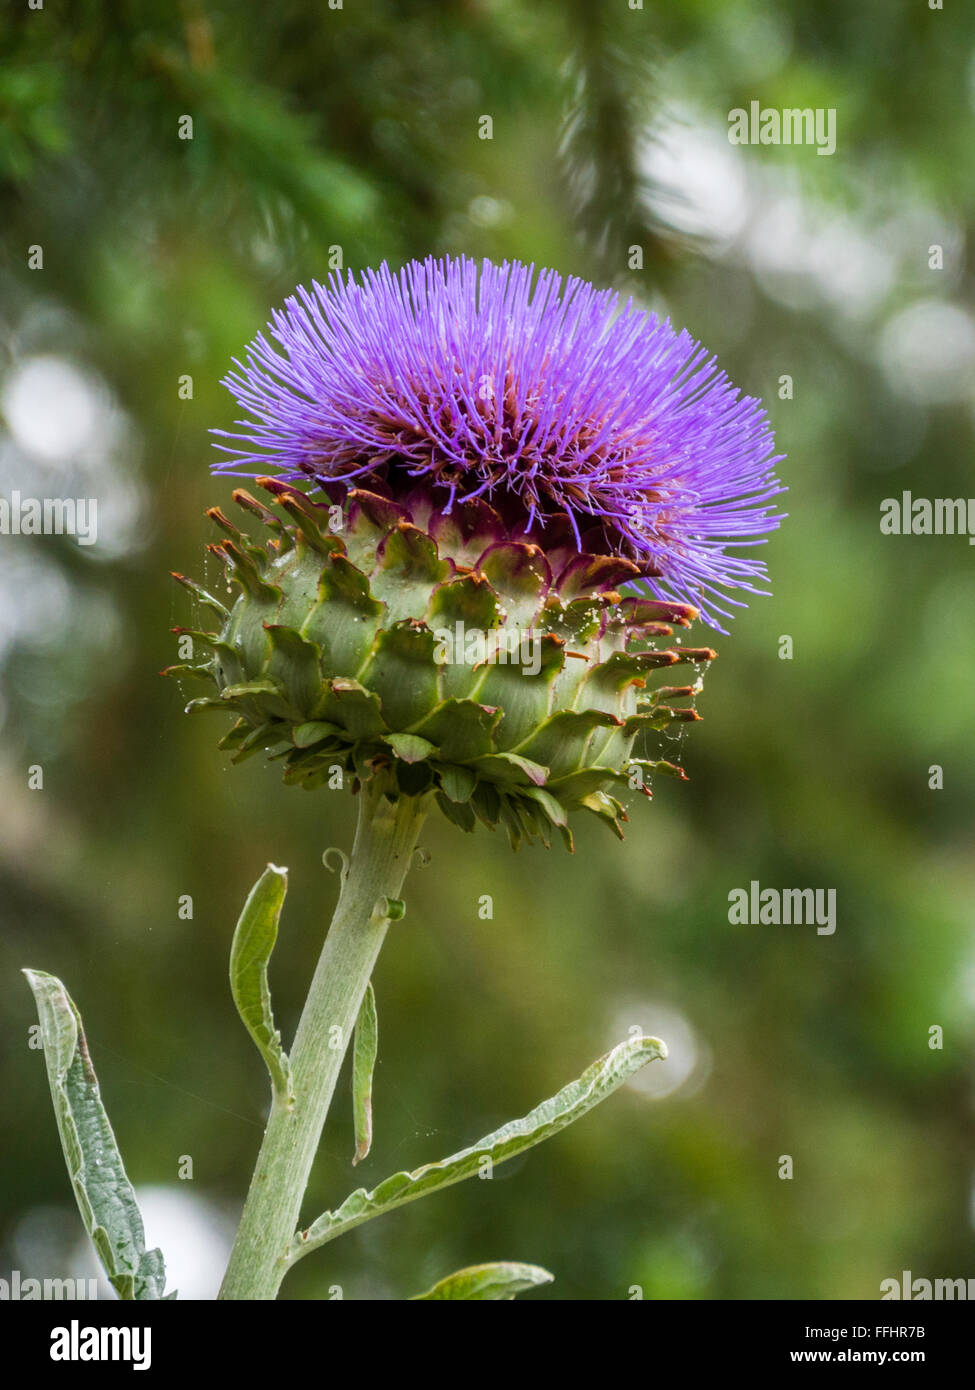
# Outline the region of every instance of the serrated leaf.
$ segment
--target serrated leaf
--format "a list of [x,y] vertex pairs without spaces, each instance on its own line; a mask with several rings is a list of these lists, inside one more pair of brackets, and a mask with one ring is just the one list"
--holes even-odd
[[530,626],[552,581],[552,574],[543,550],[534,544],[518,541],[503,541],[490,546],[481,556],[478,562],[478,571],[483,574],[499,594],[509,624],[520,629]]
[[384,536],[377,550],[377,567],[370,579],[372,594],[387,605],[387,620],[391,625],[404,619],[420,617],[428,607],[432,590],[447,578],[451,570],[448,562],[439,558],[436,542],[425,532],[408,522],[401,521]]
[[378,1024],[374,991],[371,981],[367,986],[355,1025],[353,1047],[353,1106],[355,1137],[354,1165],[367,1157],[371,1148],[373,1131],[372,1098],[373,1077],[378,1048]]
[[636,652],[615,652],[604,662],[591,668],[587,678],[583,698],[587,706],[595,708],[608,708],[618,714],[619,701],[617,697],[629,686],[643,682],[651,671],[672,666],[677,660],[672,650]]
[[[628,781],[627,773],[608,766],[602,765],[589,768],[585,768],[550,783],[547,788],[565,806],[572,806],[581,803],[584,797],[615,783],[626,785]],[[633,765],[633,759],[629,765]]]
[[270,863],[249,894],[235,930],[230,959],[230,979],[232,993],[239,1015],[265,1061],[276,1097],[290,1105],[294,1098],[290,1062],[281,1044],[280,1033],[274,1026],[267,971],[268,963],[276,941],[279,919],[287,888],[287,871]]
[[379,700],[375,692],[365,689],[359,682],[345,678],[335,678],[328,682],[328,692],[322,712],[331,721],[340,726],[355,740],[367,740],[389,731],[382,715]]
[[571,644],[585,643],[597,632],[602,622],[606,601],[602,595],[588,595],[563,604],[551,594],[541,615],[540,624],[543,631],[553,632]]
[[122,1300],[158,1300],[164,1296],[165,1276],[163,1257],[158,1249],[147,1251],[141,1214],[102,1101],[79,1013],[61,981],[45,972],[24,970],[37,1005],[49,1081],[58,1128],[70,1178],[82,1219],[109,1279]]
[[327,557],[337,551],[345,551],[344,542],[338,537],[329,533],[323,526],[327,519],[324,505],[316,504],[301,491],[289,489],[277,495],[277,502],[293,520],[300,534],[300,539],[318,555]]
[[437,791],[436,796],[437,803],[446,818],[465,832],[470,833],[475,829],[476,822],[474,812],[469,803],[453,801],[441,791]]
[[496,1262],[467,1267],[442,1279],[426,1292],[415,1296],[409,1301],[464,1300],[497,1301],[514,1299],[517,1294],[554,1281],[554,1276],[542,1267],[513,1262]]
[[210,666],[198,666],[187,664],[175,664],[163,669],[160,674],[167,677],[197,679],[216,684],[216,676]]
[[227,706],[222,697],[198,697],[188,702],[184,708],[184,713],[189,714],[211,709],[225,711]]
[[448,515],[435,509],[431,514],[428,525],[430,534],[437,540],[441,553],[449,554],[458,566],[474,566],[485,550],[487,538],[500,543],[507,532],[498,512],[481,498],[474,498],[453,506]]
[[492,783],[482,781],[477,784],[471,800],[471,804],[477,817],[491,830],[495,828],[500,815],[501,798],[497,789]]
[[474,759],[473,766],[480,775],[502,783],[508,783],[519,787],[529,785],[542,786],[546,783],[549,773],[549,768],[533,760],[512,752],[503,752]]
[[437,768],[438,779],[444,794],[452,803],[463,803],[469,801],[477,783],[477,774],[470,768],[454,764],[440,764]]
[[473,634],[479,635],[482,643],[487,643],[487,636],[502,622],[498,597],[484,575],[472,573],[442,584],[432,593],[428,621],[437,639],[435,658],[440,666],[440,690],[443,698],[468,698],[482,682],[483,671],[477,668],[472,660],[465,659],[468,638]]
[[605,590],[614,589],[620,584],[639,577],[639,567],[622,557],[578,553],[571,559],[558,576],[555,587],[564,600],[579,595],[587,595],[593,589]]
[[490,583],[482,574],[470,573],[440,584],[433,592],[429,612],[430,627],[455,629],[459,622],[468,631],[486,632],[499,624],[501,617],[497,594]]
[[[524,796],[519,803],[519,808],[530,832],[537,834],[546,848],[551,848],[553,823],[542,807]],[[565,826],[558,826],[561,831]]]
[[506,1124],[473,1145],[441,1161],[392,1175],[371,1191],[355,1190],[334,1212],[326,1212],[307,1229],[296,1236],[289,1255],[292,1262],[368,1220],[479,1173],[488,1159],[493,1166],[521,1153],[566,1128],[619,1088],[629,1077],[649,1061],[666,1056],[666,1046],[656,1038],[637,1037],[625,1041],[595,1062],[578,1078],[522,1118]]
[[347,529],[351,536],[367,541],[377,541],[400,522],[409,520],[409,514],[405,507],[382,496],[363,489],[350,490],[348,513],[346,519]]
[[235,749],[247,738],[252,734],[253,730],[251,725],[241,717],[232,727],[218,742],[217,747],[222,750]]
[[221,619],[226,620],[229,616],[229,610],[223,603],[211,594],[198,583],[190,578],[178,572],[172,572],[172,577],[192,594],[198,600],[218,615]]
[[275,586],[265,582],[252,554],[229,538],[216,545],[208,545],[207,549],[221,558],[228,567],[228,575],[250,596],[262,603],[273,603],[282,597],[281,590]]
[[540,806],[553,825],[560,828],[567,826],[567,811],[557,797],[540,787],[525,788],[522,796],[530,798]]
[[445,762],[464,763],[491,752],[493,732],[501,716],[497,708],[488,707],[471,700],[450,698],[442,702],[413,729],[439,748],[441,757]]
[[683,767],[666,760],[647,761],[644,765],[656,772],[673,777],[683,781],[689,780]]
[[600,710],[588,709],[583,711],[561,710],[550,716],[520,748],[521,754],[549,768],[550,780],[555,780],[579,769],[587,758],[587,750],[592,742],[592,736],[597,729],[618,728],[620,721],[615,714]]
[[623,599],[617,608],[628,626],[641,626],[658,622],[666,624],[671,623],[686,627],[699,616],[699,610],[691,605],[669,600],[651,599],[644,596],[631,596]]
[[302,635],[316,642],[326,655],[328,668],[354,675],[363,664],[372,646],[384,606],[372,596],[367,577],[344,556],[334,554],[319,575],[317,602],[301,626]]
[[522,842],[531,838],[532,817],[527,814],[523,814],[522,807],[515,796],[502,793],[500,800],[500,817],[507,830],[510,844],[512,849],[517,852]]
[[598,790],[579,798],[579,804],[599,817],[613,832],[620,840],[624,838],[622,830],[619,823],[620,819],[626,820],[625,810],[619,801]]
[[362,683],[379,697],[384,718],[389,728],[410,728],[433,710],[437,703],[437,667],[434,661],[434,637],[427,627],[410,620],[406,620],[380,631],[369,659],[362,674]]
[[435,751],[434,745],[424,738],[414,734],[394,733],[386,736],[385,741],[392,749],[398,758],[407,763],[414,763],[422,761]]
[[267,695],[282,696],[284,692],[284,687],[281,682],[270,677],[261,677],[225,687],[222,693],[222,699],[226,702],[249,697]]
[[504,752],[517,747],[549,716],[552,685],[565,663],[564,645],[553,633],[536,636],[535,652],[539,658],[539,671],[531,676],[519,665],[506,662],[488,663],[484,678],[478,689],[478,700],[486,705],[501,708],[503,716],[495,737],[496,748]]
[[296,727],[293,732],[293,742],[300,749],[309,748],[323,740],[342,733],[338,725],[324,721],[309,721]]
[[276,745],[287,741],[287,731],[280,721],[269,721],[252,730],[241,741],[233,754],[230,761],[236,765]]
[[279,624],[264,624],[272,646],[267,670],[270,678],[281,685],[293,710],[300,716],[313,715],[322,697],[321,649],[314,643],[303,637],[295,629]]

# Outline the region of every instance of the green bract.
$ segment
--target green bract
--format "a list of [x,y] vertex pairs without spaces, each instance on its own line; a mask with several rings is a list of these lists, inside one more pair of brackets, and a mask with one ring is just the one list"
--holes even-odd
[[568,814],[580,807],[596,814],[618,833],[627,813],[613,792],[624,786],[648,793],[653,771],[684,776],[678,765],[659,757],[634,756],[638,735],[699,718],[690,704],[698,685],[648,687],[658,672],[682,662],[700,668],[715,652],[673,642],[673,624],[686,627],[697,612],[687,604],[621,595],[615,587],[639,575],[635,565],[617,556],[580,553],[568,536],[542,547],[507,529],[500,515],[481,500],[455,505],[449,516],[437,511],[422,493],[397,503],[375,492],[354,489],[342,504],[319,503],[277,480],[259,479],[281,509],[277,513],[240,489],[233,498],[273,532],[262,546],[240,532],[216,507],[208,513],[227,535],[212,551],[220,556],[239,595],[230,610],[191,580],[175,576],[222,619],[219,632],[191,632],[209,655],[201,664],[168,668],[173,675],[203,675],[216,685],[216,694],[187,706],[233,710],[239,719],[221,742],[237,761],[263,750],[285,762],[284,780],[309,789],[335,782],[336,767],[359,782],[386,765],[406,796],[433,792],[444,815],[466,830],[504,823],[514,844],[558,829],[571,847]]

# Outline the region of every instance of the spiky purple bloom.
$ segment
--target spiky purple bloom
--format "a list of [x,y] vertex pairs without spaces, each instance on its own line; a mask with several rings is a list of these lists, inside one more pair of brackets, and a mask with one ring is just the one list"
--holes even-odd
[[715,627],[730,587],[751,591],[767,575],[762,562],[727,551],[762,543],[781,518],[770,504],[783,489],[775,475],[774,438],[759,400],[741,394],[692,336],[627,301],[620,311],[617,294],[531,266],[429,258],[392,273],[385,263],[376,271],[299,289],[273,317],[268,330],[284,355],[261,333],[224,383],[248,413],[238,433],[219,431],[231,456],[214,471],[247,476],[275,471],[289,481],[314,479],[321,485],[380,478],[395,495],[427,485],[446,514],[458,499],[483,497],[543,546],[547,527],[568,524],[580,549],[592,548],[595,531],[606,548],[637,563],[651,592],[695,603]]

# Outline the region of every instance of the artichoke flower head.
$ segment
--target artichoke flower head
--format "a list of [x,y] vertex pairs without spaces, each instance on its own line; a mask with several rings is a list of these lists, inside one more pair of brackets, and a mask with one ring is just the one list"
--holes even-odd
[[216,631],[195,632],[206,659],[169,671],[206,677],[216,692],[189,707],[232,710],[238,719],[222,741],[235,760],[260,752],[283,761],[285,781],[311,789],[351,777],[353,789],[382,767],[401,795],[432,793],[445,816],[466,830],[503,823],[514,843],[559,832],[571,847],[570,813],[588,809],[621,835],[626,790],[650,793],[654,773],[684,774],[667,753],[675,727],[695,720],[701,670],[715,652],[674,635],[700,616],[719,630],[730,588],[756,592],[765,567],[728,550],[759,543],[778,522],[772,435],[759,402],[741,395],[689,335],[603,290],[523,265],[426,260],[298,290],[224,381],[247,413],[235,433],[218,432],[226,457],[214,471],[256,478],[263,500],[241,487],[232,494],[253,525],[241,530],[216,507],[208,514],[224,534],[214,546],[238,595],[229,608],[193,581],[177,575],[220,620]]

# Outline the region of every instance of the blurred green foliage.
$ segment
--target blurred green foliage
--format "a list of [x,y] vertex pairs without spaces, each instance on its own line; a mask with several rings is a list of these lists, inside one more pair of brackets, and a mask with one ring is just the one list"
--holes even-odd
[[[178,690],[155,673],[176,658],[171,628],[190,616],[167,571],[203,572],[204,506],[229,503],[230,482],[210,480],[208,428],[234,419],[219,377],[295,284],[326,275],[334,247],[350,269],[436,252],[520,258],[619,285],[700,336],[745,391],[766,397],[783,453],[789,519],[767,547],[775,594],[741,612],[697,703],[705,719],[681,748],[692,781],[660,784],[653,805],[635,804],[626,844],[580,825],[574,859],[430,824],[431,866],[408,882],[408,917],[393,930],[375,979],[381,1024],[374,1149],[352,1175],[351,1104],[329,1121],[307,1216],[391,1171],[439,1157],[550,1094],[634,1025],[684,1040],[690,1080],[659,1099],[630,1088],[589,1121],[495,1176],[409,1208],[302,1263],[283,1296],[403,1297],[461,1266],[500,1258],[541,1263],[557,1278],[535,1297],[617,1299],[639,1284],[648,1298],[878,1297],[880,1281],[908,1268],[931,1277],[972,1274],[972,1013],[975,994],[972,711],[974,556],[962,537],[882,537],[878,505],[886,495],[967,496],[973,489],[970,242],[975,229],[974,12],[867,1],[678,0],[631,10],[623,0],[348,0],[347,4],[84,1],[10,12],[0,43],[0,369],[7,421],[0,443],[2,494],[99,485],[100,544],[83,551],[68,537],[0,537],[3,740],[0,755],[0,976],[6,1136],[0,1161],[0,1268],[24,1262],[24,1214],[51,1206],[67,1247],[77,1233],[20,966],[56,972],[81,1007],[108,1106],[134,1182],[176,1184],[179,1156],[194,1157],[193,1191],[236,1215],[259,1142],[266,1078],[230,1003],[226,961],[236,913],[267,860],[290,866],[291,889],[273,974],[277,1019],[289,1037],[335,895],[320,852],[349,842],[351,805],[342,793],[289,791],[257,760],[229,770],[214,720],[183,718]],[[10,394],[33,361],[66,361],[98,397],[104,429],[80,452],[32,449]],[[835,106],[840,142],[831,159],[804,148],[727,146],[727,111],[755,98],[767,106]],[[728,925],[728,892],[751,882],[837,889],[838,931]],[[696,173],[713,216],[699,226],[662,185],[672,151],[677,175]],[[28,767],[43,765],[44,790],[28,790]],[[478,919],[480,895],[494,896],[493,921]],[[930,245],[944,245],[944,270],[929,269]],[[28,247],[43,247],[43,270],[28,270]]]

